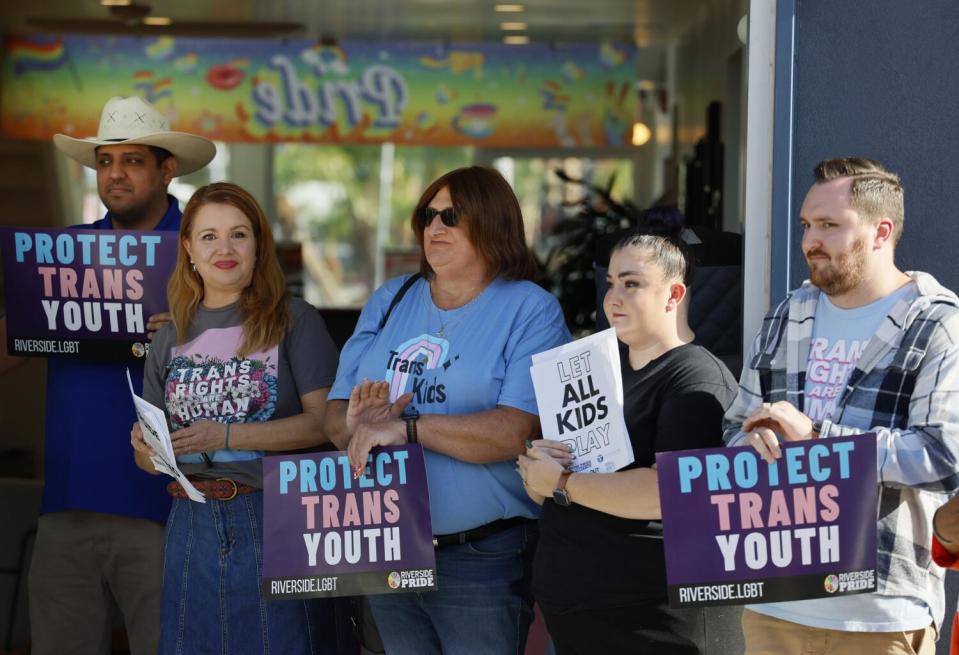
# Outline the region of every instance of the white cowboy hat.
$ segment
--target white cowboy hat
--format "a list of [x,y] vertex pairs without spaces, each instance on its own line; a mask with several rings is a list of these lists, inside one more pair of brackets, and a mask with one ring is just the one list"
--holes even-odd
[[201,169],[214,158],[216,150],[214,144],[206,138],[192,134],[171,131],[167,118],[152,106],[139,97],[113,97],[107,101],[101,114],[97,136],[80,139],[61,134],[54,135],[54,143],[60,151],[87,167],[96,168],[96,150],[98,146],[126,143],[160,147],[172,153],[177,161],[177,175],[184,175]]

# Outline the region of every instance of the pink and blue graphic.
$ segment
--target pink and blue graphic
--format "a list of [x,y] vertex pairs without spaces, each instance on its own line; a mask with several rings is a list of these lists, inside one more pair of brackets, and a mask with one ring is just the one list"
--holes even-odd
[[392,403],[405,392],[412,376],[423,370],[430,370],[439,368],[448,360],[449,352],[449,342],[445,339],[428,334],[424,334],[404,342],[392,353],[385,378],[389,385],[389,398]]
[[[243,340],[243,326],[207,329],[195,339],[174,349],[173,357],[168,367],[165,385],[165,402],[172,429],[177,430],[203,420],[231,423],[260,422],[270,420],[276,411],[278,395],[278,345],[242,358],[235,354]],[[262,456],[262,451],[221,449],[212,454],[213,461],[253,460]],[[197,463],[203,459],[198,455],[179,455],[178,461]]]

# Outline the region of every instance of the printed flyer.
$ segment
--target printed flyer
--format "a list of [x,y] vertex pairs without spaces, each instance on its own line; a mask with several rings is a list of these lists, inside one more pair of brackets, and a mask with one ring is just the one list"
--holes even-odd
[[562,441],[569,446],[574,457],[570,469],[575,472],[614,472],[633,462],[634,456],[623,416],[623,390],[618,343],[611,328],[533,356],[531,371],[544,438]]
[[878,494],[875,434],[782,443],[782,457],[768,465],[751,446],[657,453],[657,461],[665,545],[669,600],[673,607],[777,602],[873,592],[876,588],[876,525]]
[[0,228],[0,257],[3,261],[4,287],[6,296],[7,350],[11,355],[121,361],[143,359],[147,350],[146,323],[151,315],[167,310],[166,286],[177,257],[176,233],[109,230]]
[[363,474],[354,480],[347,453],[340,451],[264,457],[263,461],[264,489],[264,546],[261,594],[269,600],[433,590],[437,584],[423,447],[413,444],[373,449]]
[[129,387],[139,423],[145,442],[153,449],[154,453],[151,460],[157,471],[173,477],[183,488],[191,500],[202,503],[206,502],[203,494],[198,491],[178,467],[167,425],[166,416],[162,410],[139,396],[134,391],[129,369],[126,372]]

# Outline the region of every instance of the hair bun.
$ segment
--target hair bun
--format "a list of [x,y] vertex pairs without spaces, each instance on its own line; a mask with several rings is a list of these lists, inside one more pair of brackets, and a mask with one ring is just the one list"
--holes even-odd
[[675,205],[655,206],[642,211],[639,217],[638,226],[639,230],[646,233],[678,240],[684,227],[685,218]]

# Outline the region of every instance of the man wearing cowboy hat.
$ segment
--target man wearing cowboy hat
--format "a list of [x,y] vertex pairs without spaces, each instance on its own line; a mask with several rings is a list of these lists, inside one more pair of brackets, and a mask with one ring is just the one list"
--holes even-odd
[[179,217],[176,200],[165,192],[173,176],[192,173],[204,167],[215,156],[215,146],[206,138],[186,133],[170,131],[168,119],[139,97],[124,98],[114,97],[107,101],[102,112],[97,136],[80,139],[61,134],[54,135],[54,143],[60,151],[83,165],[96,170],[99,195],[109,212],[104,219],[107,226],[141,230],[164,229],[159,224],[172,213]]
[[[126,363],[88,362],[51,358],[48,362],[44,495],[29,579],[32,652],[41,655],[49,653],[108,653],[110,649],[113,604],[122,612],[132,653],[155,653],[158,645],[164,523],[170,506],[163,480],[140,471],[133,463],[126,435],[136,418],[125,378]],[[53,143],[63,153],[96,171],[99,196],[108,210],[104,218],[84,228],[178,231],[181,215],[177,200],[166,192],[173,177],[202,169],[215,155],[215,145],[203,137],[171,131],[166,117],[140,98],[113,97],[104,105],[96,137],[82,139],[56,134]],[[142,363],[129,365],[131,377],[138,387],[142,382]],[[152,331],[168,319],[166,314],[151,317],[147,328]]]

